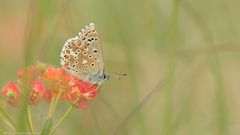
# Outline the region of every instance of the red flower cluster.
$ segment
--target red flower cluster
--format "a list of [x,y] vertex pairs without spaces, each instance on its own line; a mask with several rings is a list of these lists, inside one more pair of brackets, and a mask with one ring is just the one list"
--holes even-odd
[[11,83],[7,83],[9,84],[3,88],[2,91],[1,95],[5,97],[6,97],[8,102],[13,103],[17,102],[18,98],[19,100],[20,89],[16,86],[17,85],[12,82],[9,82]]
[[72,103],[74,103],[78,101],[80,100],[78,99],[83,99],[85,100],[81,100],[77,106],[80,108],[84,108],[88,103],[88,99],[91,99],[96,98],[97,94],[97,86],[95,85],[93,85],[85,81],[81,80],[75,80],[68,88],[67,95],[66,93],[66,98]]
[[[89,99],[93,99],[97,97],[97,93],[98,87],[86,81],[78,79],[78,78],[61,68],[56,68],[53,66],[47,66],[43,64],[37,64],[36,66],[32,66],[25,70],[19,70],[17,74],[18,78],[18,83],[21,87],[26,89],[29,94],[29,104],[37,104],[42,98],[50,102],[54,96],[60,96],[60,99],[66,100],[80,108],[85,108],[88,104]],[[7,98],[7,101],[13,103],[18,101],[20,94],[25,91],[21,91],[17,84],[10,82],[7,86],[3,88],[1,95]]]

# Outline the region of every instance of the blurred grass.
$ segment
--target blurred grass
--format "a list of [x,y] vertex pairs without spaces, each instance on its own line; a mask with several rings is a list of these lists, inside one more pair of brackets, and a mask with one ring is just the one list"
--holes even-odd
[[[10,80],[16,80],[16,73],[18,69],[32,64],[38,60],[54,65],[59,66],[59,56],[61,48],[65,41],[79,32],[81,27],[91,22],[96,24],[103,43],[105,66],[107,72],[126,72],[128,76],[120,80],[110,78],[100,92],[101,96],[92,103],[88,110],[76,110],[55,134],[80,134],[103,135],[108,134],[139,135],[153,135],[157,134],[172,135],[235,135],[240,134],[239,99],[240,77],[239,66],[240,50],[239,43],[240,29],[239,25],[240,21],[238,14],[240,1],[212,0],[193,1],[187,0],[151,0],[147,1],[141,0],[127,0],[117,1],[113,0],[101,1],[93,0],[83,1],[49,0],[35,1],[24,0],[22,1],[1,1],[0,8],[0,60],[2,64],[0,72],[0,83],[1,87]],[[19,123],[21,131],[25,131],[24,122],[25,108],[19,109],[15,107],[8,107],[9,113],[15,117],[20,116]],[[166,77],[166,83],[164,88],[149,97],[141,104],[142,100],[159,81]],[[36,125],[41,125],[48,107],[41,105],[41,109],[35,112]],[[116,131],[124,120],[128,119],[117,133]],[[7,128],[0,121],[0,131]],[[61,117],[61,111],[55,115]],[[140,103],[139,109],[134,111]],[[36,127],[39,131],[42,127]]]
[[[225,96],[224,83],[222,75],[221,66],[220,62],[219,61],[218,54],[213,54],[215,55],[209,56],[209,58],[207,60],[212,71],[212,74],[215,82],[216,96],[216,110],[217,118],[216,122],[217,128],[217,134],[225,135],[229,134],[228,127],[229,123],[228,118],[228,109],[227,111],[225,100],[226,102]],[[202,17],[195,12],[192,8],[187,5],[191,10],[197,20],[196,21],[201,23],[203,35],[205,39],[208,43],[204,46],[214,46],[213,37],[212,37],[210,32],[207,27],[206,23],[202,20]],[[182,3],[186,6],[187,3]]]
[[170,20],[168,28],[167,39],[168,37],[167,46],[167,65],[166,78],[167,80],[166,85],[164,91],[164,114],[162,122],[163,122],[163,133],[161,134],[169,135],[173,135],[174,133],[174,132],[172,124],[172,93],[174,86],[175,67],[176,53],[176,46],[175,48],[176,42],[177,31],[178,17],[178,9],[179,5],[178,0],[173,0],[172,3],[172,7],[170,16]]

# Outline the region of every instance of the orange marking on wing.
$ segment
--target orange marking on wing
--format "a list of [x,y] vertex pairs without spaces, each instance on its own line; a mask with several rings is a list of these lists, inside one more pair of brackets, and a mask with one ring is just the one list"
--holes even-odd
[[65,60],[66,59],[69,59],[69,56],[68,55],[64,55]]

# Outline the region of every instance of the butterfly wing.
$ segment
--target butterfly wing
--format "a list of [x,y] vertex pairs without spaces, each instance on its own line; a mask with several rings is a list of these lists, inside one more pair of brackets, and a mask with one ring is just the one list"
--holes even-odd
[[67,40],[62,49],[61,56],[60,54],[61,59],[60,62],[62,66],[75,75],[83,79],[88,79],[92,76],[97,74],[97,75],[101,76],[103,74],[103,70],[104,66],[103,61],[102,47],[100,39],[95,27],[96,26],[92,23],[82,28],[82,29],[80,33],[75,37],[68,40]]

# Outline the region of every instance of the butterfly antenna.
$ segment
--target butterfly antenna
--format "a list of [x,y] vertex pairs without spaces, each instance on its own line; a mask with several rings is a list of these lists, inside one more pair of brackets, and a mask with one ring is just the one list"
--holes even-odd
[[115,77],[117,79],[121,79],[120,75],[121,76],[126,76],[128,74],[124,73],[109,73],[109,75]]

